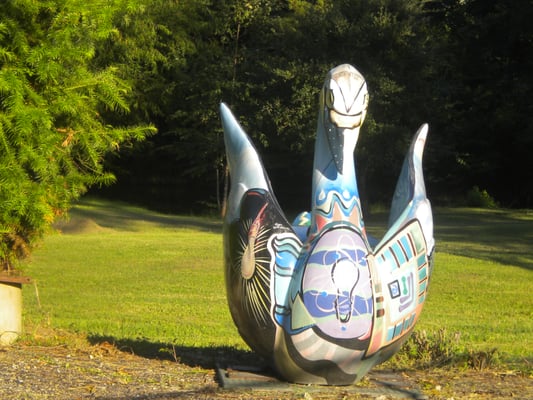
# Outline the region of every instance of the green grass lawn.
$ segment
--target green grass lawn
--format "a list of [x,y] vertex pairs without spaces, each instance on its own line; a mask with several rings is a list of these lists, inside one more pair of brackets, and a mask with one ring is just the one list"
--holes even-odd
[[[133,341],[198,348],[229,347],[243,350],[247,349],[232,322],[226,302],[222,255],[221,222],[215,219],[164,215],[124,204],[86,198],[73,209],[69,223],[60,225],[62,232],[48,235],[24,265],[24,271],[34,279],[35,285],[24,285],[24,318],[28,335],[42,326],[82,333],[93,338],[108,338],[118,341]],[[533,354],[533,298],[531,294],[533,279],[533,212],[459,209],[437,209],[435,213],[435,234],[437,241],[437,251],[429,296],[416,330],[459,332],[464,350],[488,350],[497,347],[504,359],[515,362],[530,362]],[[384,214],[377,214],[370,217],[369,230],[377,235],[383,231]]]
[[166,216],[122,204],[91,199],[84,201],[73,210],[69,224],[62,227],[63,233],[49,235],[35,252],[25,271],[36,281],[39,297],[33,293],[34,287],[28,284],[24,289],[26,317],[31,326],[38,320],[55,328],[62,328],[92,335],[119,339],[146,340],[188,346],[228,345],[244,348],[244,344],[236,332],[227,309],[222,262],[221,222],[198,218]]

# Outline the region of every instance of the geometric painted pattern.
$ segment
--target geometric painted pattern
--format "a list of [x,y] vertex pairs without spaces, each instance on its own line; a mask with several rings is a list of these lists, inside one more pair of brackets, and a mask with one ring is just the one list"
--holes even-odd
[[384,321],[386,333],[383,345],[389,344],[397,340],[410,330],[418,318],[427,293],[429,272],[429,268],[426,245],[420,224],[416,219],[399,231],[391,240],[380,247],[375,256],[376,273],[386,291],[384,295],[388,296],[390,301],[384,303],[388,305],[380,317],[385,317]]

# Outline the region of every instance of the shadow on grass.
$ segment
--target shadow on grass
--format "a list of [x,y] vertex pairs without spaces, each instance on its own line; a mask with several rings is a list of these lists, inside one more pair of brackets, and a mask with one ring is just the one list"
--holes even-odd
[[76,225],[84,225],[85,221],[90,221],[100,227],[126,231],[138,231],[146,228],[147,223],[153,226],[162,228],[169,227],[198,229],[203,231],[221,233],[222,231],[222,221],[214,218],[177,215],[170,215],[158,213],[124,203],[113,201],[113,202],[90,197],[84,198],[75,206],[69,212],[70,220],[61,223],[60,229],[65,233],[84,233],[76,229]]
[[[462,256],[496,262],[506,265],[512,265],[533,271],[533,253],[530,248],[533,241],[533,210],[503,210],[459,208],[436,208],[434,210],[434,232],[436,243],[436,251]],[[388,215],[384,211],[372,215],[368,218],[367,225],[368,232],[378,238],[380,238],[385,234]]]
[[93,345],[97,345],[105,343],[110,343],[120,351],[151,359],[166,360],[177,362],[192,367],[200,367],[204,369],[214,369],[218,366],[237,365],[242,365],[262,367],[267,363],[256,354],[250,351],[241,350],[226,346],[202,347],[179,346],[167,343],[154,342],[143,339],[118,339],[111,336],[90,335],[87,340]]
[[533,270],[533,252],[531,252],[531,243],[533,243],[533,214],[530,210],[524,211],[459,209],[436,210],[435,217],[435,234],[437,242],[437,251],[446,252],[452,254],[493,261],[506,265],[511,265]]
[[[533,210],[474,209],[470,208],[438,208],[434,208],[434,228],[437,252],[445,252],[451,254],[498,262],[502,264],[518,266],[533,271],[533,253],[530,248],[533,241]],[[222,233],[222,223],[220,219],[190,216],[162,214],[119,202],[87,197],[71,210],[71,222],[64,224],[59,228],[65,233],[81,233],[85,230],[104,228],[127,231],[138,231],[152,228],[187,228],[216,233]],[[388,212],[381,211],[367,215],[367,228],[370,234],[379,239],[385,234],[388,216]]]

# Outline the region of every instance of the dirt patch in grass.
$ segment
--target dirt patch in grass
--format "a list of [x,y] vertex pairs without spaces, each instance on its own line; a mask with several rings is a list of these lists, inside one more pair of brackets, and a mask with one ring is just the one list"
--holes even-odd
[[87,218],[75,215],[72,215],[69,220],[60,221],[54,224],[54,228],[58,231],[65,234],[81,234],[96,233],[101,232],[107,229],[99,225],[96,221],[91,218]]
[[[95,344],[53,344],[41,345],[22,341],[9,347],[0,348],[0,399],[154,399],[281,399],[376,399],[417,398],[416,393],[424,395],[428,399],[533,399],[533,378],[516,372],[490,369],[481,371],[446,369],[406,371],[394,371],[377,368],[356,385],[343,387],[288,385],[281,389],[277,386],[254,389],[247,388],[227,389],[221,387],[217,377],[215,366],[210,364],[201,349],[197,349],[199,362],[195,366],[193,354],[187,354],[183,361],[177,352],[166,357],[154,358],[132,354],[131,349],[122,349],[105,341]],[[247,362],[248,360],[231,360],[236,356],[232,354],[220,354],[222,362]],[[393,385],[382,382],[391,378],[397,382]]]

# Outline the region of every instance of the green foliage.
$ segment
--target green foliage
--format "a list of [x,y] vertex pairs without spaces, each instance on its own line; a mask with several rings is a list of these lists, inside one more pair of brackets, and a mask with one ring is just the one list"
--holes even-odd
[[[152,0],[142,13],[124,12],[129,26],[119,25],[119,40],[110,40],[102,54],[112,59],[118,57],[135,78],[134,97],[146,100],[145,104],[159,105],[159,110],[144,108],[145,114],[160,127],[160,134],[112,163],[119,172],[124,192],[147,193],[153,206],[164,208],[163,199],[172,197],[174,209],[194,208],[194,203],[199,205],[220,195],[224,171],[224,153],[218,106],[221,100],[229,104],[259,149],[281,202],[289,207],[301,206],[308,197],[308,180],[301,177],[311,176],[318,96],[326,72],[338,63],[349,62],[355,64],[366,76],[371,88],[371,106],[357,152],[362,177],[375,200],[388,201],[410,138],[425,116],[415,115],[411,108],[427,110],[429,87],[422,85],[431,51],[424,29],[424,18],[419,0],[405,2],[373,0],[369,1],[321,2],[264,0],[250,1],[205,1],[200,5],[178,3],[170,5],[172,18],[161,15],[159,1]],[[144,64],[131,62],[141,51],[149,60],[156,59],[157,69],[143,72]],[[142,52],[149,46],[157,50],[156,57]],[[142,27],[138,34],[132,35],[134,26]],[[392,187],[385,192],[381,186]]]
[[425,330],[415,330],[401,349],[394,361],[401,364],[414,365],[419,368],[441,367],[458,361],[461,355],[460,338],[460,333],[448,333],[445,328],[433,332],[429,332]]
[[467,349],[461,342],[461,336],[460,332],[450,333],[444,328],[435,331],[429,332],[425,330],[415,330],[397,354],[389,363],[397,367],[406,368],[406,367],[423,369],[430,368],[440,368],[448,366],[456,366],[478,370],[482,370],[496,366],[500,361],[500,354],[497,348],[493,348],[489,350],[483,350]]
[[435,202],[444,197],[461,198],[475,183],[485,188],[502,204],[527,207],[532,198],[530,185],[532,166],[527,152],[531,147],[531,107],[526,94],[531,91],[531,23],[533,9],[527,0],[520,0],[520,6],[511,6],[504,1],[374,0],[319,1],[293,0],[216,1],[212,0],[169,2],[158,0],[142,1],[129,0],[114,17],[117,34],[102,42],[96,51],[98,64],[118,63],[120,76],[131,84],[132,121],[154,122],[162,133],[110,163],[122,180],[120,189],[131,199],[135,193],[146,193],[144,201],[161,208],[193,209],[220,195],[224,172],[224,155],[218,112],[219,101],[228,102],[258,147],[282,204],[301,207],[309,196],[305,177],[310,175],[318,93],[327,70],[340,63],[350,62],[359,68],[368,81],[371,99],[369,111],[356,152],[361,191],[370,201],[389,202],[409,140],[422,122],[430,123],[430,133],[424,161],[428,190]]
[[106,152],[117,150],[121,143],[144,138],[153,129],[149,127],[134,127],[116,128],[107,123],[101,114],[127,112],[129,107],[125,96],[129,89],[128,85],[118,77],[116,68],[111,65],[95,67],[91,65],[98,43],[117,34],[112,22],[113,8],[105,2],[92,2],[90,7],[86,7],[84,2],[72,0],[51,0],[42,2],[26,1],[6,1],[0,12],[0,146],[0,258],[4,268],[9,268],[15,259],[26,255],[35,239],[39,238],[54,219],[66,211],[71,201],[77,198],[93,185],[103,185],[113,182],[114,176],[103,169],[102,162]]
[[435,88],[441,108],[434,111],[433,129],[440,133],[432,139],[440,152],[435,170],[440,174],[438,187],[463,194],[475,184],[487,189],[500,203],[515,207],[531,207],[533,197],[528,184],[533,178],[532,160],[529,153],[533,145],[531,131],[533,124],[531,105],[527,98],[533,87],[533,79],[529,72],[533,65],[533,48],[531,44],[533,29],[530,22],[533,15],[533,6],[529,0],[520,0],[511,4],[503,0],[490,1],[473,0],[463,1],[431,1],[433,20],[441,37],[439,57],[434,61],[440,64],[440,76],[436,76],[438,84]]
[[[107,165],[117,173],[119,185],[111,189],[121,194],[127,193],[130,200],[139,195],[159,203],[159,208],[174,207],[179,201],[187,208],[190,195],[194,193],[196,200],[205,201],[208,196],[202,197],[202,186],[211,181],[215,170],[222,168],[222,140],[218,114],[218,106],[223,88],[231,86],[231,71],[224,67],[232,64],[233,49],[225,44],[224,39],[228,29],[220,23],[226,22],[219,14],[227,16],[224,3],[216,2],[223,10],[213,10],[212,1],[173,1],[152,0],[130,2],[135,6],[122,7],[114,19],[119,35],[106,41],[99,50],[95,63],[118,63],[121,77],[131,83],[133,89],[131,93],[132,113],[118,121],[133,118],[134,121],[155,123],[160,133],[134,148],[122,149],[118,157],[107,158]],[[202,183],[195,184],[200,179]]]
[[470,350],[468,354],[468,366],[473,369],[478,370],[494,367],[500,362],[499,353],[496,347],[492,349],[487,351],[476,351]]
[[490,194],[485,190],[481,190],[478,186],[474,186],[473,188],[468,191],[466,201],[468,206],[472,207],[491,208],[497,208],[498,204]]

